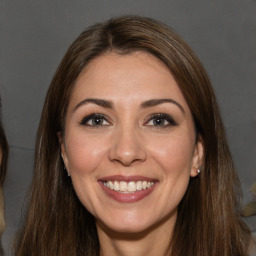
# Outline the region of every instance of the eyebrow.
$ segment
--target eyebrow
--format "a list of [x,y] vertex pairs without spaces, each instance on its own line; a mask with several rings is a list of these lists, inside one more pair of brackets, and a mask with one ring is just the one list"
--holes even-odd
[[111,101],[101,99],[89,98],[87,99],[85,99],[78,103],[73,110],[73,112],[77,110],[80,106],[85,105],[89,103],[92,103],[105,108],[109,108],[112,109],[113,107],[113,105]]
[[175,104],[184,114],[185,112],[185,111],[183,107],[176,101],[172,99],[167,98],[165,99],[154,99],[146,101],[141,104],[141,108],[147,108],[152,107],[165,103],[170,103]]
[[[185,112],[185,111],[183,107],[176,101],[172,99],[167,98],[165,99],[153,99],[143,102],[139,107],[143,109],[153,107],[158,105],[166,103],[170,103],[175,104],[184,114]],[[114,109],[113,108],[113,104],[111,101],[107,100],[92,98],[87,98],[89,99],[85,99],[78,103],[73,110],[73,112],[75,111],[80,107],[89,103],[95,104],[104,108]]]

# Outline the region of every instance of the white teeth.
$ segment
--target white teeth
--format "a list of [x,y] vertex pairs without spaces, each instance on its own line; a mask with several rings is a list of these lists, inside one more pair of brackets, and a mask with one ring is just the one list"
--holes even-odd
[[139,191],[142,190],[142,181],[138,181],[136,185],[137,187],[138,192]]
[[103,184],[104,186],[112,190],[113,190],[124,193],[132,193],[138,191],[144,190],[149,188],[153,186],[154,184],[154,182],[140,181],[132,181],[128,182],[122,181],[107,181],[103,182]]
[[128,185],[128,189],[127,187],[128,192],[135,192],[136,190],[136,186],[135,182],[129,182]]
[[142,184],[142,188],[145,189],[147,188],[147,184],[148,182],[147,181],[143,181]]
[[114,188],[112,188],[116,191],[119,191],[119,186],[120,188],[119,183],[120,182],[114,181],[114,182]]
[[107,187],[113,190],[114,188],[114,186],[112,182],[110,181],[108,182],[107,183]]
[[120,185],[119,187],[121,192],[123,192],[127,191],[127,183],[123,181],[122,182],[121,180]]

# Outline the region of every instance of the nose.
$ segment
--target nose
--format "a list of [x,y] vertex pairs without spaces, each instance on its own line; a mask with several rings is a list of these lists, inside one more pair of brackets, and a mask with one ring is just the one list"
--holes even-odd
[[145,146],[142,142],[142,139],[134,127],[124,129],[120,128],[113,136],[114,137],[111,145],[110,154],[110,160],[113,161],[117,162],[123,165],[124,166],[130,166],[136,163],[145,161],[146,157],[147,157],[146,153]]

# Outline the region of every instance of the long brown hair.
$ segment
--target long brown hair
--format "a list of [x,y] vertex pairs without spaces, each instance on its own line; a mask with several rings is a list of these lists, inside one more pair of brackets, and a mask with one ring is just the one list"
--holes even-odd
[[[4,206],[3,187],[4,181],[6,176],[7,168],[8,157],[9,149],[7,139],[2,125],[1,98],[0,99],[0,239],[5,228],[4,211]],[[3,254],[3,250],[1,242],[1,239],[0,242],[0,255],[2,256]]]
[[240,186],[233,164],[216,100],[208,77],[202,65],[191,49],[187,45],[175,32],[165,25],[149,18],[134,16],[123,16],[93,26],[84,31],[71,45],[59,66],[48,91],[42,113],[36,141],[34,176],[29,194],[27,211],[23,226],[20,231],[16,245],[15,255],[24,256],[34,255],[41,256],[57,255],[62,256],[99,255],[99,243],[95,226],[94,218],[79,201],[73,189],[71,180],[65,173],[60,155],[60,148],[57,136],[58,131],[64,131],[65,116],[70,97],[78,76],[87,64],[96,57],[107,52],[114,52],[118,54],[128,54],[135,51],[142,51],[152,54],[162,61],[169,69],[180,88],[193,115],[197,133],[202,139],[205,151],[204,163],[199,177],[191,179],[186,193],[179,206],[177,219],[172,242],[172,255],[201,256],[205,255],[214,256],[245,256],[250,236],[249,230],[240,219]]
[[0,100],[0,156],[1,154],[0,161],[0,187],[2,187],[5,179],[7,168],[8,157],[9,149],[7,139],[5,135],[5,134],[2,123],[2,117],[1,112],[2,108],[1,103],[1,97]]

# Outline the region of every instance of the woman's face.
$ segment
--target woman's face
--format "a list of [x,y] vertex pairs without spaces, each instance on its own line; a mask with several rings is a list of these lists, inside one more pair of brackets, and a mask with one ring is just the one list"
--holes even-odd
[[84,206],[95,216],[97,225],[106,227],[114,231],[123,232],[139,232],[164,222],[174,225],[176,220],[177,208],[187,188],[190,177],[197,176],[197,169],[201,163],[203,152],[201,141],[196,142],[194,126],[190,110],[178,86],[166,66],[153,56],[142,52],[138,52],[128,55],[106,54],[96,58],[87,66],[79,76],[70,99],[66,119],[63,137],[59,136],[61,145],[62,155],[66,168],[71,176],[72,182],[77,195]]

